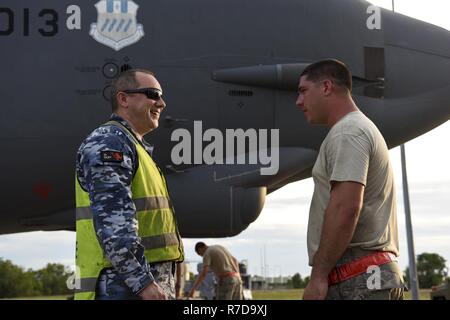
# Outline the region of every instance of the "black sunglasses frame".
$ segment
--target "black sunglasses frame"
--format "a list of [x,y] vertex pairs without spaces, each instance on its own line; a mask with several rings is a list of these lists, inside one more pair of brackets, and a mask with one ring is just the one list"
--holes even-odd
[[161,99],[163,94],[161,90],[156,88],[141,88],[137,89],[134,89],[124,90],[121,92],[128,93],[139,93],[144,94],[148,97],[147,98],[157,101]]

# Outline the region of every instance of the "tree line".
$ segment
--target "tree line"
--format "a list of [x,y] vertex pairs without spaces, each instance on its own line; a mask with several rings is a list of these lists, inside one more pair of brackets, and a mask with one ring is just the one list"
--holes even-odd
[[[428,289],[441,284],[448,279],[448,269],[446,266],[446,261],[443,257],[436,253],[422,253],[417,256],[416,264],[417,270],[417,276],[420,289]],[[409,268],[405,268],[404,275],[405,280],[409,287]]]
[[73,291],[68,289],[66,282],[69,277],[73,275],[73,272],[67,267],[61,264],[49,263],[43,268],[35,271],[31,269],[26,270],[23,268],[14,264],[9,260],[0,259],[0,298],[28,297],[37,296],[70,295]]

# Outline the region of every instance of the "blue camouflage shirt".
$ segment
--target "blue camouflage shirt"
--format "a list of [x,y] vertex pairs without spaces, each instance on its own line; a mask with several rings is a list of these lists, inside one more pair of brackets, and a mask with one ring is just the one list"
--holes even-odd
[[[132,200],[131,183],[138,166],[137,151],[133,142],[116,126],[107,125],[96,128],[84,141],[77,152],[76,170],[78,179],[82,188],[89,193],[93,215],[93,222],[97,237],[106,257],[111,263],[113,267],[103,271],[99,279],[100,291],[109,290],[105,287],[129,289],[131,294],[136,294],[149,285],[154,279],[147,261],[144,255],[144,248],[137,233],[138,227],[135,204]],[[123,154],[122,162],[107,162],[102,160],[102,152],[119,152]],[[133,132],[129,124],[118,115],[112,114],[110,119],[118,122]],[[142,144],[147,151],[151,155],[153,148],[142,139]]]

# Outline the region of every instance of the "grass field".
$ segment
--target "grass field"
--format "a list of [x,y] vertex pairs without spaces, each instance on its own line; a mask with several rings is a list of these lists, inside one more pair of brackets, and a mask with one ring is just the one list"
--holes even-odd
[[286,290],[254,290],[252,291],[253,299],[256,300],[298,300],[302,298],[303,296],[303,289],[288,289]]
[[[32,297],[28,297],[14,298],[2,299],[5,300],[68,300],[66,299],[70,296],[62,295],[60,296],[48,296]],[[2,300],[1,298],[0,300]]]
[[[420,300],[429,300],[431,299],[430,296],[431,289],[421,289],[423,290],[419,290],[419,294]],[[411,291],[405,293],[405,300],[411,300]]]
[[[253,290],[252,292],[254,300],[300,300],[303,296],[303,289],[291,289],[287,290],[276,290],[278,291],[270,290]],[[420,291],[420,300],[430,300],[430,290],[425,289]],[[405,300],[411,300],[411,292],[405,292]]]

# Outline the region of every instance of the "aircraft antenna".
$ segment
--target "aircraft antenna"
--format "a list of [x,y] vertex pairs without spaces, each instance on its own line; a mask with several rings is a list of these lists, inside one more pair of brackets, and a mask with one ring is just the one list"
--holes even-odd
[[[412,293],[412,300],[419,300],[419,289],[417,275],[417,271],[415,254],[413,234],[412,221],[411,216],[409,194],[409,190],[407,178],[406,161],[405,144],[402,144],[400,148],[401,150],[402,179],[403,191],[404,206],[405,212],[405,225],[407,234],[407,238],[409,261],[409,273],[410,285]],[[392,0],[392,11],[395,12],[395,0]]]
[[415,254],[414,244],[411,215],[410,208],[409,191],[407,177],[406,164],[405,145],[402,143],[401,148],[402,177],[403,193],[405,214],[407,237],[408,248],[409,258],[409,271],[410,285],[412,293],[412,300],[419,300],[418,287],[417,272]]

